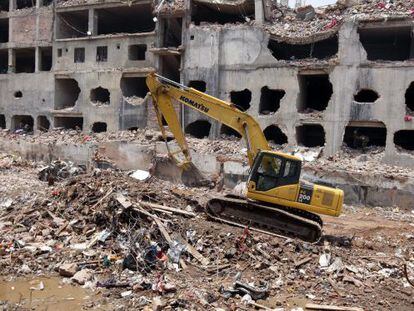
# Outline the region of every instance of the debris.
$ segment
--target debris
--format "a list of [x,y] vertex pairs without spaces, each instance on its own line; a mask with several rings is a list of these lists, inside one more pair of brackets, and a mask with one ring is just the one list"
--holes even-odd
[[92,279],[93,275],[93,274],[92,270],[88,269],[84,269],[75,273],[75,274],[71,279],[75,282],[81,285],[83,285],[88,281]]
[[35,286],[30,287],[30,290],[37,290],[35,291],[39,290],[43,290],[45,287],[43,282],[41,281]]
[[69,263],[67,264],[63,264],[59,266],[59,274],[62,276],[67,277],[71,277],[75,275],[79,268],[77,264],[75,263]]
[[70,177],[79,175],[85,173],[86,169],[84,166],[76,166],[70,161],[67,162],[63,161],[57,160],[52,162],[47,166],[41,168],[38,174],[39,179],[43,181],[47,181],[50,183],[55,180],[62,180]]
[[330,265],[331,259],[331,255],[329,253],[325,253],[321,255],[319,259],[319,265],[324,268],[328,267]]
[[138,180],[143,181],[147,180],[150,176],[150,173],[147,171],[139,170],[137,170],[130,174],[130,178],[131,177]]
[[410,285],[414,287],[414,281],[411,281],[409,278],[408,273],[407,264],[404,264],[404,275],[407,281]]

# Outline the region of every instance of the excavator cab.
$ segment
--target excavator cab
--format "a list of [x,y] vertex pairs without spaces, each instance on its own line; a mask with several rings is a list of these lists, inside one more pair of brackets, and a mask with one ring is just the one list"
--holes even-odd
[[260,151],[255,158],[248,181],[247,197],[251,199],[283,206],[290,207],[305,211],[334,216],[340,215],[342,209],[343,199],[343,191],[339,189],[318,185],[300,180],[301,168],[302,163],[300,158],[287,154],[271,151]]
[[278,187],[293,184],[297,184],[299,181],[301,167],[301,163],[300,159],[288,158],[284,155],[272,152],[260,152],[254,162],[249,181],[252,189],[259,191],[266,191]]

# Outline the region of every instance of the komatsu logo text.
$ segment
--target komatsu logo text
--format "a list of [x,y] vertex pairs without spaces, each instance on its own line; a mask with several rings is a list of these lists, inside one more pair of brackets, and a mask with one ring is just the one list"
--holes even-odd
[[209,109],[210,108],[208,108],[202,104],[200,104],[190,99],[185,97],[186,96],[181,95],[180,100],[188,104],[189,104],[195,108],[203,112],[208,113]]

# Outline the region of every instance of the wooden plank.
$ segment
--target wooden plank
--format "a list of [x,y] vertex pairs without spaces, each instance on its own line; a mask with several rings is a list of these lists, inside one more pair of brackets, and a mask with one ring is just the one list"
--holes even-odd
[[[158,226],[159,229],[161,233],[164,237],[166,241],[170,244],[172,243],[172,240],[169,234],[166,230],[164,226],[160,220],[156,218],[154,218],[154,220]],[[181,259],[180,257],[179,262],[181,266],[184,270],[187,269],[187,265],[186,264],[182,258]]]
[[321,305],[309,303],[305,305],[306,310],[313,310],[332,311],[364,311],[362,308],[358,307],[346,307],[327,305]]
[[191,217],[195,217],[196,215],[195,213],[182,210],[166,206],[158,204],[147,202],[142,201],[138,201],[138,204],[142,205],[142,206],[151,208],[156,209],[164,210],[170,212],[187,216]]

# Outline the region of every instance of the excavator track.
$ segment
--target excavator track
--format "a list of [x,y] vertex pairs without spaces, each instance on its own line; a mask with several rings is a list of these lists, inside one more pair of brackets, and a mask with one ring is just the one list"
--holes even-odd
[[232,196],[216,198],[209,200],[206,207],[206,212],[211,219],[237,226],[243,227],[248,226],[257,231],[275,236],[294,237],[310,242],[316,242],[321,238],[323,222],[320,217],[315,214],[297,209],[276,205],[267,204],[262,202],[253,201],[238,197]]

